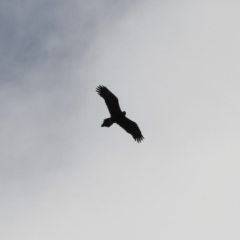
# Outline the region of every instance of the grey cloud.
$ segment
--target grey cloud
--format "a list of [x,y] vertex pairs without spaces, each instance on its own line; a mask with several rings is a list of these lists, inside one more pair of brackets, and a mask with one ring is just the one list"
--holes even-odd
[[[65,166],[71,159],[66,157],[75,148],[74,137],[76,133],[83,130],[77,129],[80,121],[84,119],[82,112],[84,108],[84,95],[89,80],[84,78],[84,68],[82,64],[88,48],[98,32],[110,23],[110,20],[117,19],[129,4],[128,1],[44,1],[0,1],[0,20],[3,26],[0,31],[1,40],[0,55],[1,53],[0,68],[1,77],[0,86],[1,115],[0,119],[1,127],[0,148],[1,152],[0,169],[0,176],[2,189],[8,189],[3,187],[6,183],[20,179],[34,179],[39,174],[46,174],[54,169]],[[84,148],[84,138],[82,138],[78,148]]]

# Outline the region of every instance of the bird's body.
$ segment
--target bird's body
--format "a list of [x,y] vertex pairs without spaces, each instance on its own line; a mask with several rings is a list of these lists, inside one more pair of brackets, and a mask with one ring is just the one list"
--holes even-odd
[[121,110],[118,102],[118,98],[112,93],[104,86],[99,86],[95,89],[101,97],[103,97],[110,113],[111,117],[106,119],[104,119],[103,124],[100,126],[105,127],[110,127],[113,123],[117,123],[120,126],[126,131],[133,136],[133,137],[137,142],[141,142],[144,138],[142,135],[140,130],[137,124],[126,117],[126,112]]

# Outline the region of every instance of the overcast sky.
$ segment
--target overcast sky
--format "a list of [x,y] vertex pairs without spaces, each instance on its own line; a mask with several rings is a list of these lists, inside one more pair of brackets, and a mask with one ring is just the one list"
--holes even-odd
[[[240,194],[239,190],[240,178],[240,57],[239,2],[234,0],[173,1],[133,0],[70,0],[25,0],[17,1],[1,0],[0,5],[0,55],[0,101],[0,240],[55,240],[78,239],[103,240],[142,239],[187,240],[240,239]],[[110,116],[105,103],[94,90],[99,84],[107,86],[119,99],[121,108],[129,118],[137,122],[145,138],[140,144],[116,124],[109,129],[100,127],[104,118]]]

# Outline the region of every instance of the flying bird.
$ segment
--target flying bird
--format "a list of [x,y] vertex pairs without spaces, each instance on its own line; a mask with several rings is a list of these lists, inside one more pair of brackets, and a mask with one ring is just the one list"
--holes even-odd
[[113,123],[117,123],[120,126],[127,132],[133,136],[134,140],[138,142],[138,143],[142,141],[144,138],[137,124],[128,118],[126,116],[126,112],[121,110],[119,105],[118,98],[104,86],[99,85],[96,89],[97,93],[104,99],[110,113],[111,117],[109,118],[104,119],[103,123],[102,123],[101,127],[110,127]]

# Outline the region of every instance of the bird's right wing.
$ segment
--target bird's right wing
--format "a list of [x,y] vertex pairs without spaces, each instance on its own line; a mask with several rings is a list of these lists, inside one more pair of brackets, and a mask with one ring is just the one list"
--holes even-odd
[[111,115],[112,116],[121,114],[122,111],[121,110],[118,102],[118,98],[104,86],[99,85],[96,89],[96,90],[101,97],[104,98],[106,104]]
[[126,117],[122,117],[124,118],[120,118],[117,122],[118,125],[120,126],[127,132],[133,136],[134,140],[138,142],[138,143],[142,141],[144,138],[137,124],[131,120]]

